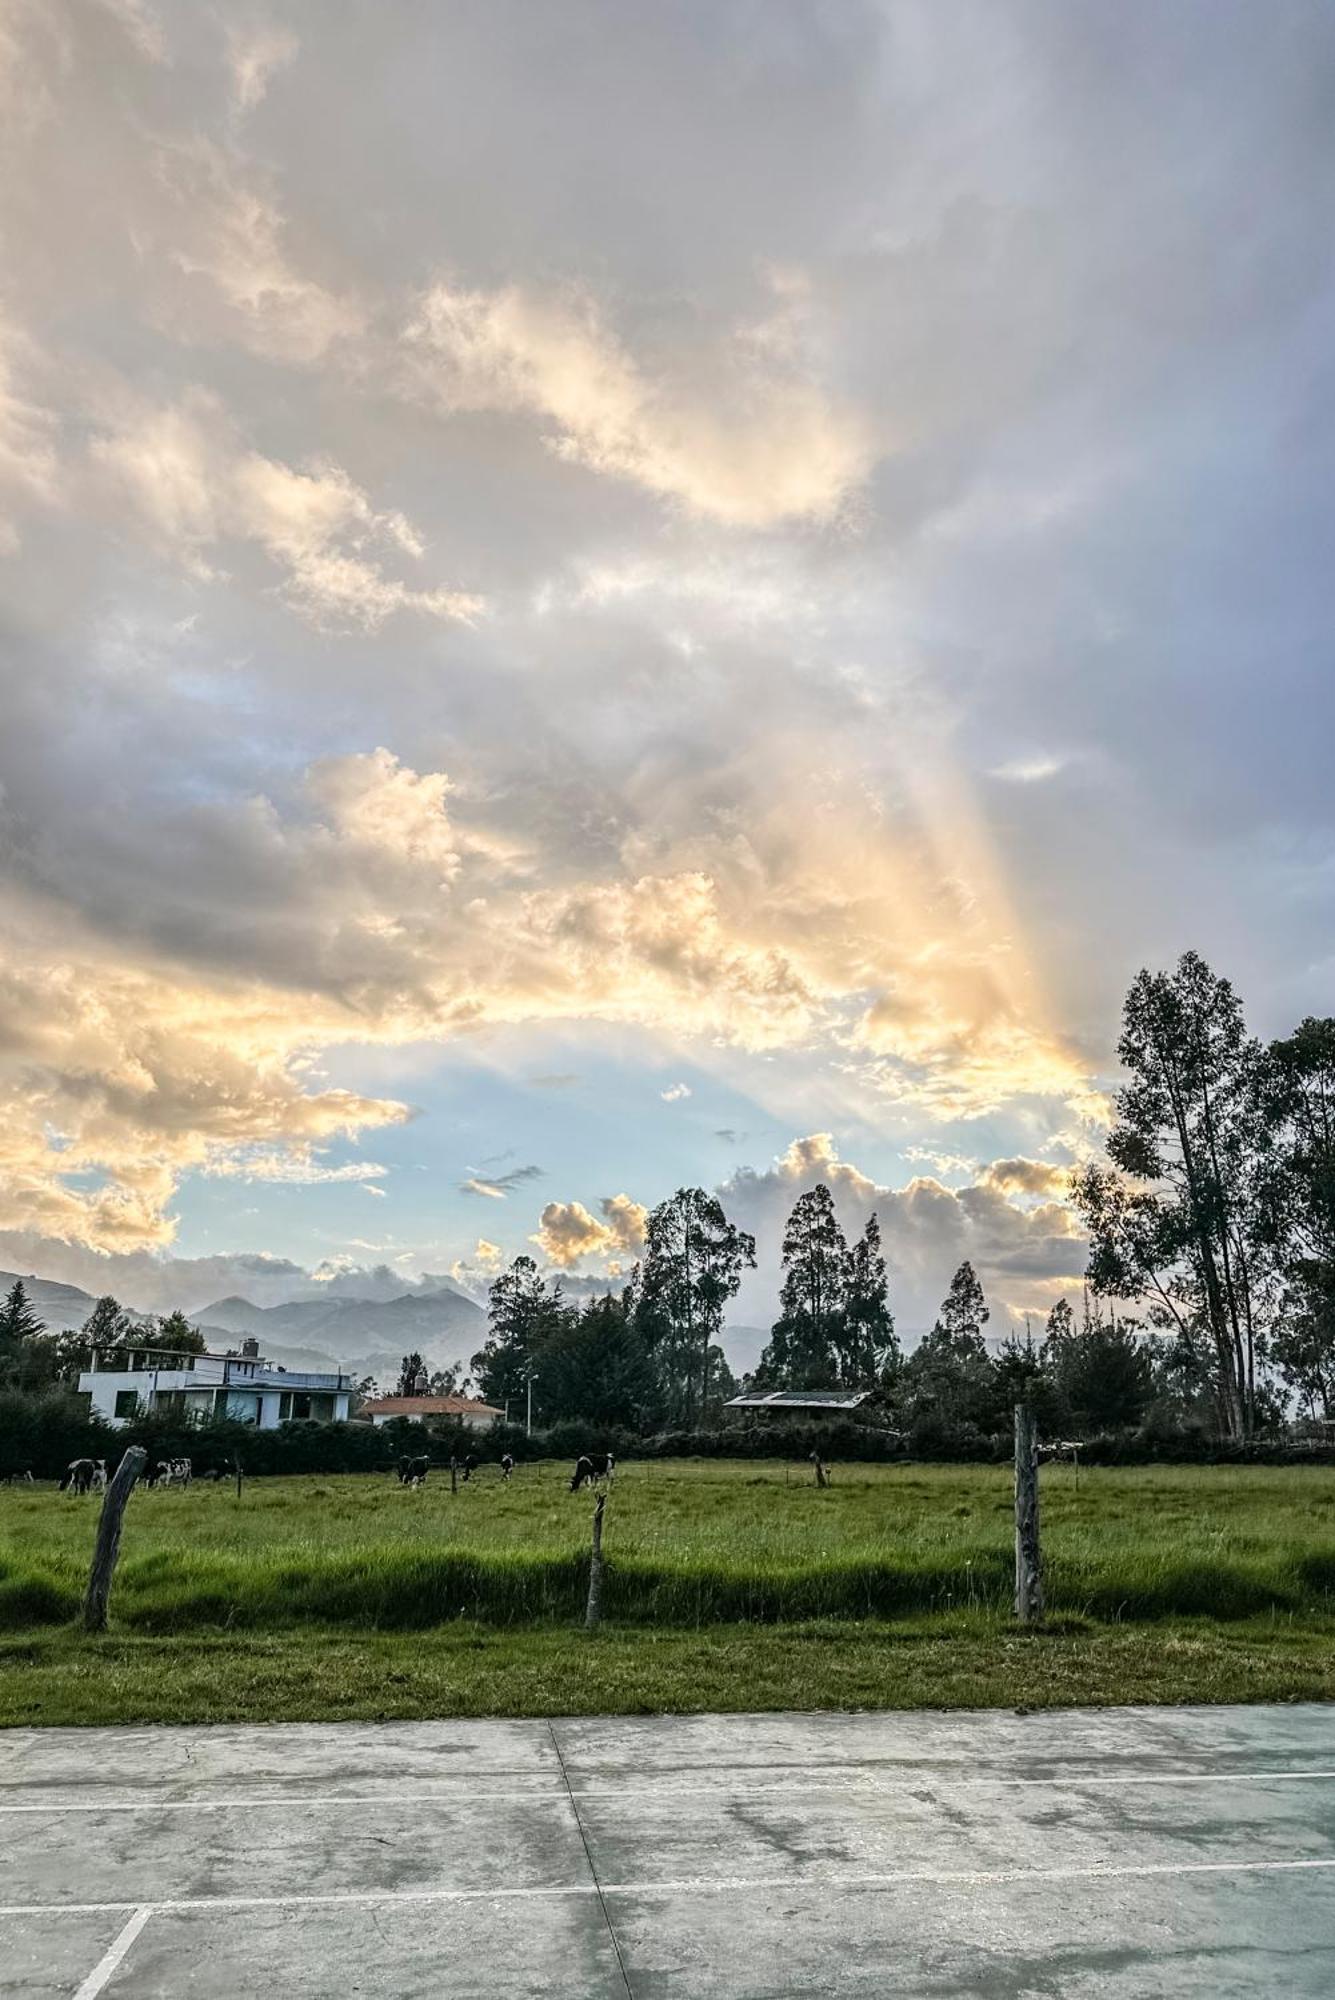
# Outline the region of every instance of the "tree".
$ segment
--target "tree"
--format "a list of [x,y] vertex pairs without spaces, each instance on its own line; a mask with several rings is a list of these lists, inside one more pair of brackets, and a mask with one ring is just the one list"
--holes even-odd
[[797,1199],[789,1216],[782,1244],[784,1275],[780,1295],[780,1312],[758,1370],[758,1378],[792,1387],[831,1387],[838,1378],[848,1251],[828,1186],[820,1184]]
[[45,1337],[45,1326],[32,1306],[22,1279],[16,1279],[0,1306],[0,1383],[28,1390],[48,1387],[53,1378],[55,1362],[55,1343]]
[[861,1237],[848,1253],[845,1269],[843,1315],[837,1342],[840,1384],[852,1388],[870,1388],[878,1383],[889,1386],[903,1363],[889,1303],[886,1259],[882,1253],[879,1220],[873,1210]]
[[542,1364],[543,1417],[548,1423],[577,1418],[600,1424],[641,1428],[657,1414],[656,1376],[625,1294],[591,1297],[579,1310],[566,1309],[544,1344]]
[[8,1360],[17,1360],[24,1344],[41,1336],[46,1329],[29,1301],[26,1288],[21,1278],[16,1278],[0,1307],[0,1367]]
[[526,1410],[530,1374],[534,1381],[534,1401],[541,1409],[541,1376],[537,1365],[544,1345],[554,1331],[562,1309],[560,1295],[543,1278],[533,1257],[521,1255],[494,1280],[489,1290],[489,1336],[483,1348],[473,1356],[470,1365],[482,1399],[503,1409]]
[[190,1324],[181,1310],[177,1309],[159,1319],[154,1343],[169,1352],[198,1354],[206,1351],[206,1341],[198,1329]]
[[138,1321],[122,1308],[113,1295],[104,1295],[96,1301],[81,1330],[82,1338],[89,1349],[126,1345],[134,1339],[143,1339],[143,1331]]
[[399,1375],[394,1394],[399,1397],[419,1397],[427,1394],[429,1378],[422,1355],[417,1350],[402,1357]]
[[739,1289],[742,1270],[755,1264],[755,1239],[729,1222],[718,1200],[699,1188],[681,1189],[653,1210],[647,1219],[645,1251],[635,1279],[635,1313],[638,1327],[653,1358],[668,1415],[688,1423],[699,1418],[707,1408],[712,1362],[721,1330],[724,1305]]
[[928,1413],[948,1424],[981,1424],[989,1416],[995,1396],[995,1374],[982,1331],[990,1316],[983,1290],[969,1260],[959,1266],[934,1324],[905,1363],[904,1376],[914,1417]]
[[1142,1422],[1155,1394],[1154,1352],[1133,1323],[1119,1320],[1114,1312],[1105,1317],[1097,1300],[1092,1305],[1086,1291],[1081,1325],[1077,1329],[1068,1300],[1060,1300],[1049,1316],[1048,1330],[1042,1351],[1043,1370],[1075,1427],[1087,1434],[1133,1428]]
[[993,1431],[1011,1431],[1015,1406],[1023,1402],[1033,1411],[1041,1439],[1062,1438],[1070,1429],[1070,1409],[1059,1380],[1048,1364],[1048,1341],[1036,1345],[1027,1319],[1023,1339],[1013,1332],[1005,1337],[992,1365],[992,1399],[987,1424]]
[[1257,1365],[1263,1357],[1266,1274],[1258,1220],[1260,1135],[1256,1116],[1258,1048],[1247,1036],[1237,995],[1192,951],[1169,973],[1140,972],[1127,995],[1118,1054],[1130,1077],[1116,1097],[1117,1119],[1106,1144],[1113,1172],[1093,1164],[1077,1177],[1072,1193],[1092,1239],[1088,1278],[1096,1295],[1149,1301],[1155,1323],[1173,1327],[1189,1349],[1204,1347],[1211,1368],[1219,1427],[1227,1436],[1249,1436],[1255,1422]]
[[1280,1326],[1273,1349],[1283,1378],[1312,1415],[1328,1421],[1335,1417],[1335,1019],[1307,1018],[1289,1037],[1271,1043],[1258,1072],[1258,1092],[1267,1153],[1262,1174],[1262,1233],[1275,1252],[1281,1294]]

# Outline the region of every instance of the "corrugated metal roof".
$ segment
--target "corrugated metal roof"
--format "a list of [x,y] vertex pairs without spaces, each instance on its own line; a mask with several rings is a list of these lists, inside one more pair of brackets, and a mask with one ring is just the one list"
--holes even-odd
[[730,1409],[784,1408],[791,1409],[855,1409],[868,1399],[870,1391],[807,1390],[780,1390],[768,1392],[753,1392],[740,1395],[727,1402],[724,1407]]

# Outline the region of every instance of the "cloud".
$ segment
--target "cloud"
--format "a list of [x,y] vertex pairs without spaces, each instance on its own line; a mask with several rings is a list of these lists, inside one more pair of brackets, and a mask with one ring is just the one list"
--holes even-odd
[[246,1181],[314,1185],[364,1181],[385,1176],[389,1172],[385,1166],[369,1161],[355,1161],[336,1166],[323,1162],[311,1145],[299,1145],[282,1151],[264,1145],[213,1158],[203,1170],[210,1176],[236,1178]]
[[967,1257],[974,1263],[993,1306],[992,1332],[998,1336],[1027,1313],[1043,1314],[1062,1290],[1079,1284],[1088,1248],[1072,1210],[1054,1201],[1021,1208],[985,1176],[962,1188],[948,1188],[930,1176],[916,1176],[899,1188],[886,1187],[841,1156],[831,1133],[814,1133],[795,1139],[769,1169],[738,1168],[717,1189],[728,1216],[757,1237],[759,1269],[748,1277],[730,1316],[737,1324],[769,1323],[779,1285],[778,1253],[786,1217],[798,1195],[822,1181],[832,1191],[841,1224],[851,1241],[862,1230],[870,1213],[877,1214],[891,1274],[890,1297],[906,1345],[911,1347],[930,1324],[956,1267]]
[[364,1193],[380,1198],[387,1198],[387,1190],[367,1182],[363,1182],[359,1184]]
[[1058,774],[1065,767],[1066,759],[1042,753],[1037,753],[1031,756],[1017,758],[993,769],[992,776],[1006,782],[1020,784],[1040,783]]
[[532,1239],[551,1263],[563,1271],[589,1259],[606,1259],[618,1252],[636,1253],[643,1247],[648,1210],[623,1193],[601,1200],[601,1219],[595,1216],[578,1201],[549,1203],[543,1208],[538,1229]]
[[660,1096],[666,1103],[674,1103],[690,1097],[692,1093],[690,1087],[683,1082],[677,1082],[660,1091]]
[[406,335],[427,392],[444,412],[491,411],[528,415],[555,424],[551,445],[557,456],[633,483],[730,527],[763,527],[789,520],[828,521],[865,477],[874,454],[856,420],[788,360],[776,327],[731,330],[705,365],[706,388],[668,372],[648,373],[625,349],[590,298],[576,293],[543,294],[516,284],[488,292],[441,283],[427,290]]
[[16,328],[0,318],[0,557],[17,549],[19,541],[18,519],[31,505],[51,506],[58,496],[59,475],[53,414],[25,395],[20,380],[35,360],[29,339]]
[[1071,1176],[1071,1168],[1022,1157],[996,1159],[983,1168],[979,1177],[980,1184],[992,1187],[1005,1194],[1044,1195],[1058,1196],[1068,1193]]
[[0,736],[0,1206],[102,1244],[159,1245],[200,1222],[195,1176],[222,1159],[362,1142],[413,1093],[438,1099],[433,1047],[478,1082],[572,1060],[615,1177],[567,1184],[648,1188],[655,1163],[630,1108],[644,1089],[702,1066],[765,1131],[877,1131],[878,1159],[923,1157],[902,1200],[905,1318],[931,1314],[959,1242],[986,1249],[1012,1306],[1060,1280],[1068,1251],[1053,1190],[999,1187],[975,1160],[1078,1157],[1098,1145],[1120,993],[1145,956],[1192,939],[1237,979],[1265,1036],[1328,1004],[1335,897],[1327,644],[1333,585],[1309,532],[1332,508],[1323,332],[1331,318],[1322,90],[1335,32],[1319,8],[1283,37],[1242,6],[1203,38],[1200,7],[1134,11],[1112,37],[1085,10],[817,9],[695,9],[683,34],[653,9],[622,10],[611,33],[549,35],[539,64],[518,60],[506,10],[385,7],[373,62],[357,35],[305,32],[299,9],[176,10],[10,2],[2,26],[6,370],[0,390],[4,723]]
[[221,580],[213,565],[216,554],[229,545],[252,544],[281,571],[287,603],[318,629],[374,631],[396,613],[409,612],[445,620],[470,619],[482,609],[479,598],[459,591],[416,588],[386,570],[387,558],[420,560],[424,547],[402,513],[375,510],[365,494],[338,465],[326,462],[300,469],[248,449],[232,429],[214,395],[192,390],[171,406],[129,409],[91,445],[91,456],[114,498],[135,508],[162,554],[177,561],[201,581]]
[[164,30],[159,14],[143,0],[96,0],[96,4],[117,22],[142,58],[156,65],[166,65],[169,59]]
[[512,1170],[502,1175],[489,1176],[478,1174],[471,1176],[460,1184],[460,1191],[469,1194],[503,1201],[514,1189],[542,1176],[543,1168],[530,1164]]
[[226,31],[227,55],[238,109],[243,113],[254,109],[266,95],[271,77],[294,61],[299,50],[298,38],[280,23],[270,21],[248,24],[229,22]]

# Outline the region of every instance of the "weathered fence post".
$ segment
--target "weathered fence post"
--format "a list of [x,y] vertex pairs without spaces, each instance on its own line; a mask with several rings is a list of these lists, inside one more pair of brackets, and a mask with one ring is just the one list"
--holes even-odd
[[1021,1623],[1033,1623],[1042,1617],[1043,1603],[1040,1552],[1037,1442],[1034,1414],[1026,1405],[1016,1404],[1014,1411],[1015,1596],[1015,1615]]
[[451,1489],[452,1494],[457,1494],[457,1462],[454,1456],[451,1454],[450,1465]]
[[104,1495],[84,1606],[84,1627],[89,1634],[106,1630],[110,1588],[118,1556],[123,1514],[129,1495],[147,1460],[147,1451],[141,1447],[130,1447],[124,1455]]
[[597,1499],[593,1516],[591,1562],[585,1624],[585,1631],[591,1633],[597,1629],[601,1618],[601,1600],[603,1575],[602,1530],[606,1495],[600,1495]]
[[233,1466],[235,1475],[236,1497],[239,1501],[242,1495],[242,1485],[243,1481],[241,1461],[238,1453],[233,1453]]

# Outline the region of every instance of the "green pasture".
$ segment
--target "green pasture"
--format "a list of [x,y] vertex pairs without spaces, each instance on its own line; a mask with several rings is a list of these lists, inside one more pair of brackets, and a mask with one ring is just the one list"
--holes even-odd
[[1013,1502],[1005,1467],[845,1466],[819,1491],[808,1468],[773,1462],[656,1462],[621,1467],[606,1505],[604,1632],[592,1643],[579,1632],[587,1585],[592,1496],[568,1492],[566,1466],[522,1466],[507,1486],[490,1466],[452,1495],[447,1472],[414,1493],[374,1474],[281,1478],[169,1491],[136,1491],[127,1512],[109,1636],[88,1642],[75,1624],[99,1506],[46,1488],[0,1488],[0,1719],[88,1720],[236,1714],[442,1713],[611,1707],[812,1706],[865,1701],[1215,1699],[1327,1693],[1335,1622],[1335,1469],[1043,1468],[1042,1521],[1049,1622],[1040,1636],[1016,1633],[1010,1618]]
[[[521,1466],[508,1486],[487,1466],[455,1494],[439,1471],[417,1492],[374,1474],[251,1480],[238,1501],[230,1484],[134,1494],[127,1515],[113,1609],[118,1626],[147,1633],[210,1627],[275,1630],[301,1622],[384,1630],[421,1629],[458,1617],[507,1626],[576,1619],[584,1603],[592,1498],[569,1493],[564,1466]],[[634,1463],[619,1470],[607,1504],[605,1613],[611,1622],[669,1627],[1006,1609],[1011,1592],[1012,1502],[1005,1468],[837,1467],[828,1490],[816,1489],[809,1468],[703,1461]],[[1043,1471],[1042,1518],[1048,1600],[1051,1608],[1107,1621],[1189,1615],[1238,1618],[1267,1612],[1326,1608],[1335,1580],[1335,1473],[1324,1468],[1081,1470],[1052,1465]],[[99,1503],[40,1490],[0,1489],[0,1630],[63,1622],[76,1612]]]

